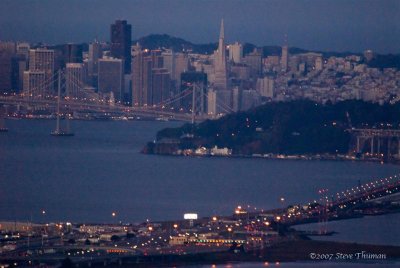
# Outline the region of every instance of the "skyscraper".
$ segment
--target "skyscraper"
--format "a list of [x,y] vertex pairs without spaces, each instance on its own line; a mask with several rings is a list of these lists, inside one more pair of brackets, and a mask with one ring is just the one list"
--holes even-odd
[[214,52],[215,68],[215,74],[214,89],[219,90],[224,90],[228,89],[227,74],[227,69],[226,52],[224,38],[224,25],[223,20],[221,20],[221,24],[219,40],[218,50]]
[[101,46],[99,42],[96,41],[90,44],[89,43],[88,60],[88,78],[89,82],[93,87],[97,88],[98,70],[98,61],[102,56],[102,51]]
[[134,46],[133,58],[132,85],[132,104],[136,106],[144,106],[157,104],[166,98],[170,93],[170,73],[167,68],[163,68],[163,57],[160,50],[146,51],[141,50],[140,46]]
[[152,92],[151,105],[156,105],[161,103],[169,98],[170,90],[170,74],[167,69],[161,68],[153,68],[152,71],[152,85],[153,89]]
[[127,24],[127,20],[116,20],[114,24],[111,25],[111,56],[124,60],[124,64],[125,74],[129,74],[131,71],[131,43],[132,29],[130,24]]
[[262,55],[261,51],[258,51],[258,49],[254,48],[253,52],[248,54],[244,59],[244,61],[250,68],[250,77],[254,79],[256,79],[261,75],[262,71]]
[[119,59],[111,58],[103,58],[98,60],[98,92],[108,94],[112,92],[114,97],[118,101],[122,101],[123,93],[123,77],[124,71],[123,60]]
[[142,106],[143,104],[143,60],[144,54],[139,45],[133,47],[134,50],[132,52],[133,59],[132,66],[132,106]]
[[243,47],[240,43],[236,42],[234,44],[230,45],[229,46],[229,60],[233,61],[235,63],[241,63],[243,56]]
[[66,63],[81,63],[82,61],[82,57],[83,49],[82,45],[69,43],[69,44],[64,45],[63,52],[63,56],[65,64]]
[[11,91],[12,85],[12,59],[15,53],[15,43],[9,42],[1,42],[0,45],[0,92],[7,92]]
[[288,70],[288,60],[289,56],[288,53],[287,36],[285,36],[285,42],[283,46],[282,45],[281,65],[281,69],[283,72],[287,72]]
[[25,96],[32,97],[42,96],[46,93],[43,86],[46,80],[45,77],[45,72],[41,71],[25,71],[23,75],[23,91],[25,95]]
[[84,68],[82,63],[67,63],[66,66],[66,88],[67,96],[74,98],[78,98],[82,96],[83,96],[83,90],[85,86],[84,81],[84,77],[85,77],[84,73]]
[[[44,72],[45,77],[45,81],[43,85],[36,90],[40,91],[40,94],[54,94],[54,81],[57,79],[53,78],[55,66],[55,54],[54,50],[50,50],[45,48],[39,48],[37,49],[30,49],[29,60],[29,71],[34,72]],[[33,95],[36,95],[36,92],[32,92]],[[24,91],[25,89],[25,81],[24,83]]]

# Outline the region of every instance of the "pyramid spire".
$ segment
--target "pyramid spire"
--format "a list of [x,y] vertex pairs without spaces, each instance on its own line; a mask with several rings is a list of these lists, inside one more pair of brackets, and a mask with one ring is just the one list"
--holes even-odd
[[223,39],[224,39],[224,23],[223,19],[221,19],[220,33],[220,37],[218,38]]

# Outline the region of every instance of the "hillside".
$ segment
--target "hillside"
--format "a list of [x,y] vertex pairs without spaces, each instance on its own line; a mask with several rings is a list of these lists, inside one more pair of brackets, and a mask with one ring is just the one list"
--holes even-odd
[[[192,148],[193,149],[203,146],[210,148],[214,146],[232,148],[234,154],[246,155],[271,153],[282,154],[291,154],[348,153],[351,139],[348,129],[352,127],[359,128],[398,128],[400,121],[400,104],[394,105],[381,105],[357,101],[346,101],[334,104],[322,105],[306,100],[292,102],[270,103],[248,111],[231,114],[217,120],[208,120],[197,125],[186,124],[179,128],[168,128],[157,132],[157,140],[170,139],[180,140],[180,149]],[[195,134],[193,139],[182,138],[186,134]],[[351,121],[348,120],[347,112]]]

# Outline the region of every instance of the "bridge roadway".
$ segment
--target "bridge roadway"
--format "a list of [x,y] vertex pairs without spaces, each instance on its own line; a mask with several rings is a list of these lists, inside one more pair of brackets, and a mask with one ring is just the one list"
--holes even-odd
[[396,175],[391,177],[361,185],[350,190],[346,190],[335,196],[336,199],[333,200],[334,196],[329,197],[327,196],[321,199],[320,205],[311,210],[306,213],[302,213],[298,215],[292,215],[292,217],[287,217],[286,213],[281,214],[282,222],[288,225],[294,225],[318,221],[323,216],[325,216],[326,220],[331,219],[337,220],[336,216],[343,217],[350,217],[345,211],[351,211],[360,205],[381,200],[384,198],[388,201],[392,195],[397,199],[400,192],[400,176]]
[[[186,113],[179,113],[156,107],[130,107],[117,104],[111,104],[104,102],[89,101],[69,100],[62,99],[64,100],[60,100],[60,109],[79,112],[86,112],[90,111],[94,112],[111,113],[122,113],[128,116],[135,116],[155,118],[159,117],[163,117],[174,120],[190,122],[192,119],[192,114]],[[25,106],[36,106],[56,109],[57,105],[57,101],[54,99],[32,99],[15,96],[8,97],[4,96],[0,96],[0,104],[4,105]],[[194,118],[197,123],[212,118],[206,114],[202,115],[196,115]]]

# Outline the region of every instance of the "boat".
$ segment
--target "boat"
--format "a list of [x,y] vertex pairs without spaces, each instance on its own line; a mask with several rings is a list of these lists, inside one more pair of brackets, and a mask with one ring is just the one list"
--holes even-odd
[[50,135],[55,136],[74,136],[74,133],[70,132],[58,131],[54,130],[56,131],[52,131],[50,134]]

